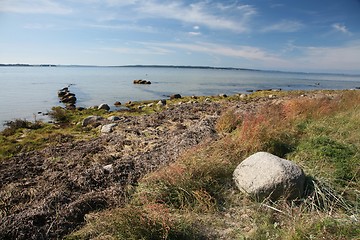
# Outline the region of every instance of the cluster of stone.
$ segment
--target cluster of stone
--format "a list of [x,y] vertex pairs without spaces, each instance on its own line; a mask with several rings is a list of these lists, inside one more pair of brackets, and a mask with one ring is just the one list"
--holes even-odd
[[139,80],[134,80],[133,83],[136,84],[151,84],[151,81],[144,80],[142,79],[137,79]]
[[67,108],[73,108],[77,107],[75,105],[77,100],[75,94],[70,92],[69,87],[64,87],[58,91],[58,96],[61,102],[65,104]]

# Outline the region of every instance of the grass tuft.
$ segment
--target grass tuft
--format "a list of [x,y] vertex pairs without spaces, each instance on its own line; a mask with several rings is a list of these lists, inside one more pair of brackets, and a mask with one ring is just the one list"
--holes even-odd
[[126,207],[109,210],[99,213],[91,214],[86,216],[86,226],[82,229],[71,234],[66,239],[111,239],[137,240],[140,239],[148,240],[157,239],[182,239],[186,240],[199,239],[206,239],[199,229],[198,224],[178,215],[171,213],[169,208],[162,204],[147,204],[139,206],[130,205]]

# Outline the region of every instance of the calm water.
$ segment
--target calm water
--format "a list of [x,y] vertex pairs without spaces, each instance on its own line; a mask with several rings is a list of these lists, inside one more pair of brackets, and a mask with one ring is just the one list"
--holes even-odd
[[[160,99],[167,95],[178,93],[182,95],[216,95],[221,93],[232,94],[245,92],[250,89],[257,89],[280,88],[284,90],[303,89],[351,89],[360,86],[360,75],[307,74],[303,73],[290,73],[240,70],[189,69],[177,68],[140,68],[125,67],[119,68],[111,67],[0,67],[0,125],[1,129],[4,121],[19,118],[24,118],[31,120],[44,118],[37,112],[48,112],[53,106],[62,105],[58,102],[57,91],[72,83],[70,90],[75,93],[78,99],[77,106],[87,107],[104,103],[111,105],[116,101],[124,103],[130,100],[141,100]],[[135,79],[146,79],[151,81],[152,85],[135,85],[131,82]]]

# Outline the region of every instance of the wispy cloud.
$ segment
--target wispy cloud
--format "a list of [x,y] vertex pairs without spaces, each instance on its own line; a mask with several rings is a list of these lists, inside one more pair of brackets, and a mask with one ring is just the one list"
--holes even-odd
[[1,0],[0,3],[1,4],[0,8],[0,12],[24,13],[37,14],[68,14],[72,12],[72,9],[64,6],[55,1],[49,0],[36,0],[32,1],[24,0]]
[[323,67],[329,69],[337,69],[341,68],[346,69],[358,69],[360,61],[360,42],[353,42],[343,46],[336,47],[318,48],[309,48],[307,51],[307,55],[314,59],[314,64],[318,63],[322,63],[323,66],[318,67]]
[[151,45],[160,46],[163,48],[168,48],[181,49],[186,50],[192,52],[198,52],[215,55],[222,56],[230,57],[243,58],[250,60],[270,61],[274,61],[278,62],[282,60],[278,58],[278,57],[265,51],[265,50],[256,47],[248,46],[240,46],[232,47],[224,45],[219,44],[202,42],[196,43],[146,43],[147,45]]
[[200,36],[201,34],[201,32],[189,32],[187,33],[191,36]]
[[353,41],[341,46],[333,47],[308,47],[298,46],[292,45],[302,54],[293,59],[288,59],[288,63],[287,66],[291,66],[294,70],[300,67],[306,69],[312,69],[316,70],[321,69],[329,71],[330,70],[357,70],[360,62],[360,41]]
[[118,30],[127,30],[140,32],[149,33],[154,33],[157,31],[151,26],[143,26],[131,24],[85,24],[84,27],[95,28],[101,29]]
[[353,34],[347,29],[347,28],[344,24],[336,23],[335,22],[332,26],[333,29],[337,32],[343,33],[349,35]]
[[[237,14],[237,18],[226,17],[226,15],[217,13],[218,5],[212,5],[209,1],[199,2],[191,4],[186,4],[181,1],[172,1],[160,2],[151,0],[149,1],[141,1],[141,4],[137,4],[136,11],[139,12],[145,18],[149,17],[156,18],[163,18],[176,20],[181,22],[205,26],[209,28],[229,30],[239,32],[244,32],[248,30],[247,22],[256,12],[255,8],[249,5],[240,5],[236,8]],[[225,9],[224,4],[222,9]]]
[[286,20],[282,20],[282,21],[266,27],[262,29],[262,32],[296,32],[303,28],[304,26],[301,22],[297,21]]
[[168,49],[156,46],[150,46],[142,44],[136,47],[117,47],[101,48],[100,50],[104,51],[108,51],[120,54],[142,55],[163,55],[171,53],[172,51]]
[[27,23],[29,24],[25,24],[24,27],[26,29],[38,30],[51,29],[55,28],[56,27],[52,24],[47,24],[31,23]]
[[82,3],[83,8],[75,9],[80,12],[84,9],[93,13],[92,18],[88,22],[98,22],[110,24],[115,24],[118,22],[124,23],[145,22],[148,20],[154,20],[171,21],[176,22],[180,25],[193,25],[196,33],[198,29],[205,27],[216,30],[226,30],[241,33],[249,31],[252,17],[257,14],[256,8],[250,5],[239,4],[236,0],[232,4],[218,3],[211,1],[193,1],[177,0],[166,0],[162,1],[158,0],[84,0]]

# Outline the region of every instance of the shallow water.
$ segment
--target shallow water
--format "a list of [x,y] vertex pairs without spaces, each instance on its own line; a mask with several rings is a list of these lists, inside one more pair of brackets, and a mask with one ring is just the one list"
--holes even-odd
[[[207,69],[171,68],[132,67],[0,67],[0,82],[1,86],[0,95],[0,129],[6,120],[11,120],[17,118],[24,118],[31,120],[45,118],[37,112],[48,112],[53,106],[62,105],[58,102],[57,91],[62,88],[71,84],[70,90],[75,93],[78,100],[77,106],[87,107],[104,103],[111,105],[116,101],[125,102],[130,101],[160,99],[175,93],[183,95],[216,95],[222,93],[229,94],[242,93],[248,90],[279,88],[286,90],[302,89],[306,90],[313,89],[351,89],[360,86],[360,75],[320,74],[273,72],[263,71],[237,70]],[[146,79],[151,81],[152,85],[135,85],[131,82],[135,79]]]

